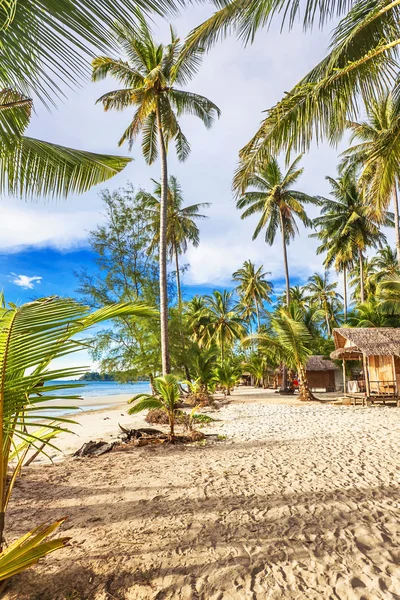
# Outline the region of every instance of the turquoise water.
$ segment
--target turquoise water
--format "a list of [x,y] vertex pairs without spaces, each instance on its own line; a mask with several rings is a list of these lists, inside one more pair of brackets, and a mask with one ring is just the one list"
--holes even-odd
[[142,392],[150,393],[150,386],[148,382],[141,382],[122,384],[115,382],[107,382],[87,381],[83,382],[62,380],[62,383],[65,384],[69,383],[74,384],[79,383],[84,385],[80,388],[61,390],[59,393],[60,397],[76,393],[80,394],[85,399],[103,396],[113,396],[121,394],[132,394],[132,396]]
[[[118,404],[118,396],[122,394],[133,396],[140,393],[150,393],[150,386],[148,382],[140,382],[129,384],[120,384],[116,382],[82,382],[62,380],[63,385],[69,383],[74,384],[78,383],[83,384],[82,387],[71,388],[58,391],[59,399],[45,402],[35,414],[39,419],[41,415],[53,417],[71,415],[78,412],[102,410]],[[82,397],[82,401],[77,401],[69,400],[63,401],[62,397],[67,395],[77,394]],[[101,402],[94,404],[90,404],[90,398],[101,397]],[[56,406],[60,407],[63,406],[63,409],[55,409]],[[80,407],[74,409],[72,405]],[[56,382],[49,382],[49,385]],[[67,407],[71,404],[71,408]]]

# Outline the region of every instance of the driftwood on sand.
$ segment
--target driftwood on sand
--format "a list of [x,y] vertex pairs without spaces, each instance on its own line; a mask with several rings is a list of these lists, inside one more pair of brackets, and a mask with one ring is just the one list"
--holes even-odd
[[[170,441],[169,435],[159,430],[152,428],[129,429],[124,427],[119,424],[122,433],[118,436],[120,441],[111,442],[99,441],[90,441],[86,443],[72,455],[79,458],[91,456],[99,456],[113,450],[123,450],[125,445],[136,446],[141,446],[163,444]],[[201,433],[192,429],[187,435],[174,437],[176,442],[185,443],[200,441],[206,437]]]

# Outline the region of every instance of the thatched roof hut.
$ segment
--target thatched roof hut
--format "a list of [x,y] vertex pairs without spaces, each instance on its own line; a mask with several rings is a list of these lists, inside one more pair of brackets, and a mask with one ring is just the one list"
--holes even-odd
[[309,385],[312,390],[324,389],[327,391],[335,391],[336,388],[341,385],[341,370],[335,363],[321,355],[309,356],[306,366],[306,372]]
[[[345,359],[349,360],[362,358],[362,355],[367,356],[396,356],[400,357],[400,329],[390,328],[338,328],[333,331],[336,350],[330,354],[332,359]],[[352,353],[355,358],[349,358]]]
[[362,360],[364,372],[365,390],[365,395],[369,400],[373,398],[398,398],[400,385],[400,329],[390,328],[337,328],[333,333],[336,350],[330,354],[332,359],[341,359],[343,363],[347,360]]

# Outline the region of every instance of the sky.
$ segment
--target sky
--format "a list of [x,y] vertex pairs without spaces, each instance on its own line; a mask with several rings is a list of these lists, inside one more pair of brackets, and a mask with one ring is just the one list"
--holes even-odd
[[[329,44],[329,29],[304,34],[300,25],[289,32],[280,33],[280,24],[277,20],[270,30],[260,30],[253,45],[245,48],[233,36],[218,44],[205,56],[203,65],[189,86],[191,90],[206,96],[220,107],[222,114],[211,130],[207,130],[197,118],[189,116],[181,118],[182,128],[192,147],[192,153],[184,164],[178,163],[172,151],[169,156],[169,172],[179,178],[187,203],[211,202],[207,220],[200,224],[201,242],[199,248],[189,248],[184,261],[190,265],[184,279],[186,297],[231,285],[231,274],[247,259],[263,265],[278,291],[284,287],[281,242],[278,238],[272,247],[266,245],[261,236],[254,243],[251,238],[257,219],[241,220],[231,192],[231,182],[240,149],[255,133],[266,109],[272,106],[313,66],[324,56]],[[45,295],[73,295],[78,284],[74,273],[82,267],[93,268],[93,256],[87,242],[88,232],[105,221],[99,191],[106,187],[112,190],[123,186],[129,181],[136,187],[151,188],[150,178],[159,178],[159,165],[147,166],[141,154],[139,141],[130,154],[127,147],[118,148],[117,141],[133,115],[130,110],[119,113],[104,113],[102,105],[95,105],[96,98],[117,86],[113,80],[94,84],[88,81],[79,89],[68,91],[68,97],[51,113],[38,103],[28,132],[29,136],[77,148],[99,152],[129,155],[134,159],[121,174],[81,196],[71,197],[66,200],[46,202],[40,199],[31,203],[9,198],[0,198],[0,285],[9,301],[21,302]],[[326,175],[335,176],[338,154],[346,145],[335,148],[323,144],[313,147],[303,160],[304,173],[297,187],[310,195],[329,195],[329,185],[325,180]],[[313,272],[322,270],[322,257],[316,255],[317,242],[308,238],[308,232],[300,227],[300,234],[288,249],[289,266],[293,284],[304,282]],[[173,24],[182,37],[213,13],[211,5],[190,6]],[[168,22],[157,19],[153,27],[155,38],[168,43]],[[312,209],[310,216],[316,216],[316,209]]]

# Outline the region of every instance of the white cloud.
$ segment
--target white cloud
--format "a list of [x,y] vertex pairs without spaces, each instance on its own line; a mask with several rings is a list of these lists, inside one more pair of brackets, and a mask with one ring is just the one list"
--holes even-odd
[[11,273],[11,282],[16,285],[25,289],[33,289],[36,284],[40,284],[42,280],[42,276],[28,276],[22,274],[18,275],[14,273]]
[[14,252],[28,246],[50,246],[60,250],[64,250],[84,244],[87,240],[88,232],[97,224],[102,222],[103,218],[99,210],[95,211],[82,211],[70,212],[66,210],[60,210],[60,206],[49,205],[27,204],[16,201],[12,203],[4,201],[1,206],[0,235],[0,250]]

